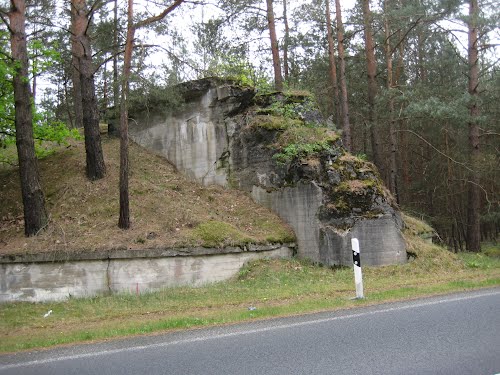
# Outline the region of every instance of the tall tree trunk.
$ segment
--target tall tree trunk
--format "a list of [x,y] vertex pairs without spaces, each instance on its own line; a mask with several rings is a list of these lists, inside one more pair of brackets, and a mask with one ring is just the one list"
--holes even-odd
[[335,114],[336,124],[338,127],[341,123],[341,119],[339,101],[339,91],[337,77],[337,72],[335,54],[333,34],[331,18],[330,9],[330,0],[326,0],[326,10],[327,32],[328,45],[329,59],[330,77],[333,90],[333,103]]
[[122,229],[130,228],[129,190],[129,168],[128,147],[129,143],[128,132],[128,105],[129,81],[131,70],[134,35],[136,30],[140,28],[161,20],[168,14],[177,8],[185,0],[176,0],[159,14],[143,20],[135,24],[133,22],[133,0],[128,0],[127,25],[127,32],[122,79],[122,95],[120,109],[120,179],[119,183],[120,199],[120,208],[118,226]]
[[[417,57],[418,61],[416,69],[416,75],[423,84],[427,81],[427,73],[425,63],[425,43],[426,39],[425,34],[425,28],[421,25],[417,25]],[[422,4],[422,0],[418,0],[417,5],[422,9],[424,8],[424,4]]]
[[336,8],[337,37],[338,41],[339,67],[340,72],[339,79],[341,97],[342,129],[342,138],[344,146],[348,151],[352,151],[352,143],[349,116],[348,97],[347,90],[344,45],[344,34],[341,10],[340,4],[340,0],[335,0]]
[[119,95],[118,68],[118,55],[119,51],[118,28],[118,7],[117,0],[114,0],[114,7],[113,11],[114,17],[113,43],[113,90],[114,116],[114,121],[118,121],[119,117],[119,100],[120,102]]
[[470,163],[473,171],[469,175],[468,191],[467,234],[466,243],[468,251],[480,252],[480,205],[481,195],[479,186],[480,182],[479,174],[478,170],[480,153],[479,144],[479,127],[477,121],[479,115],[478,98],[479,72],[478,41],[479,43],[477,20],[479,13],[478,4],[478,0],[469,0],[469,7],[468,36],[468,65],[469,69],[468,88],[469,95],[471,96],[469,109],[470,113],[469,128],[469,143]]
[[83,54],[83,49],[81,45],[77,39],[77,34],[76,21],[78,17],[77,12],[78,11],[76,7],[72,5],[71,8],[71,29],[72,35],[71,39],[72,55],[72,72],[73,94],[73,103],[75,115],[75,119],[74,126],[77,128],[83,128],[83,120],[82,99],[80,79],[80,63],[79,65],[80,58]]
[[287,12],[287,6],[288,0],[283,0],[283,13],[284,21],[285,33],[283,49],[283,59],[284,73],[284,77],[285,81],[288,81],[289,77],[288,57],[289,39],[289,28]]
[[390,35],[391,35],[388,15],[389,5],[389,0],[384,0],[384,20],[385,42],[385,53],[387,68],[387,76],[386,85],[389,97],[388,105],[389,123],[390,147],[390,158],[389,189],[399,203],[397,180],[398,171],[397,164],[397,150],[396,121],[394,117],[394,99],[392,91],[393,87],[393,65],[392,50],[390,40]]
[[103,91],[102,95],[103,95],[102,101],[102,105],[101,109],[106,113],[109,105],[108,82],[108,81],[107,60],[104,64],[103,69]]
[[273,6],[273,0],[266,0],[267,4],[267,15],[268,25],[270,36],[272,55],[274,72],[275,88],[278,92],[283,90],[283,82],[279,54],[279,50],[277,37],[276,32],[274,15]]
[[119,184],[120,196],[120,210],[118,226],[122,229],[128,229],[130,225],[129,196],[129,170],[128,147],[129,140],[128,137],[128,103],[129,81],[131,70],[133,43],[135,32],[135,28],[133,22],[133,0],[128,0],[128,20],[126,44],[125,48],[124,63],[122,82],[122,93],[120,117],[120,180]]
[[365,45],[365,49],[367,65],[368,89],[368,121],[370,129],[370,137],[374,163],[379,169],[383,177],[384,167],[381,156],[379,132],[375,117],[375,101],[377,93],[376,72],[376,63],[373,38],[371,22],[372,16],[371,14],[369,0],[363,0],[363,13],[364,25]]
[[68,118],[69,124],[69,128],[74,128],[74,124],[73,115],[70,104],[69,105],[68,99],[70,96],[68,88],[68,81],[66,78],[63,85],[64,89],[64,93],[62,97],[63,98],[62,100],[64,104],[64,107],[66,111]]
[[103,178],[106,172],[102,149],[99,125],[99,115],[96,95],[95,90],[94,75],[95,71],[92,62],[92,55],[90,39],[88,34],[89,20],[89,15],[86,8],[85,0],[72,0],[72,6],[75,13],[74,30],[76,41],[81,47],[78,64],[79,64],[83,115],[82,117],[85,137],[86,157],[86,171],[87,177],[91,180],[95,180]]
[[418,51],[418,65],[417,70],[418,76],[421,82],[426,82],[427,80],[425,65],[425,53],[424,49],[425,45],[425,38],[423,34],[423,30],[419,30],[418,37],[417,35]]
[[11,0],[11,9],[8,14],[10,32],[12,57],[16,65],[16,70],[13,80],[15,107],[16,144],[19,162],[19,169],[21,185],[21,189],[24,211],[25,232],[26,236],[31,236],[36,234],[46,226],[48,222],[44,195],[41,187],[39,171],[35,152],[33,130],[32,98],[28,78],[28,67],[27,38],[25,30],[25,18],[26,6],[24,0]]
[[[33,51],[34,58],[33,58],[31,63],[32,75],[32,89],[31,94],[32,92],[33,101],[35,101],[36,94],[37,90],[37,67],[38,51],[36,47],[35,47]],[[34,27],[33,33],[35,36],[37,32],[36,25]]]

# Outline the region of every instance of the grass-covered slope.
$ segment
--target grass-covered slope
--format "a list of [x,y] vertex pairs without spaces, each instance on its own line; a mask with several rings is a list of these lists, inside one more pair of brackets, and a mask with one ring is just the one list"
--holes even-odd
[[218,247],[248,243],[287,242],[294,240],[293,232],[272,212],[256,204],[244,193],[219,187],[204,187],[183,177],[164,159],[145,150],[134,144],[130,145],[130,198],[132,226],[130,230],[120,230],[117,226],[119,207],[118,178],[119,174],[119,141],[103,136],[103,145],[108,175],[102,180],[92,182],[85,179],[85,154],[83,142],[76,142],[39,162],[43,186],[50,218],[49,226],[37,236],[30,238],[24,237],[22,205],[17,167],[1,168],[0,173],[0,254],[21,253],[32,253],[50,251],[92,251],[96,250],[162,248],[197,246]]

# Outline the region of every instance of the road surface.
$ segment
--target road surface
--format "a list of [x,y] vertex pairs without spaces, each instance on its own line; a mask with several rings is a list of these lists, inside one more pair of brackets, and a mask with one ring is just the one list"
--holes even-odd
[[208,374],[220,375],[229,374],[384,374],[477,374],[492,375],[500,373],[500,288],[486,290],[348,310],[255,322],[232,326],[201,329],[87,345],[59,348],[51,350],[0,356],[0,374],[99,374],[138,375],[171,374],[175,375]]

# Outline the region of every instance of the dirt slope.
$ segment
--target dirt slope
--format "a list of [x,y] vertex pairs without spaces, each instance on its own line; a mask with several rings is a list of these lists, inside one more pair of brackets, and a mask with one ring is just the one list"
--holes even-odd
[[254,203],[248,195],[239,191],[214,186],[204,187],[187,179],[175,171],[174,167],[161,157],[148,152],[133,143],[130,148],[130,194],[132,229],[124,231],[117,227],[119,204],[118,187],[119,165],[119,141],[104,135],[103,144],[108,174],[103,180],[93,182],[87,181],[84,175],[85,157],[83,142],[76,142],[39,162],[50,219],[48,227],[33,239],[24,237],[22,207],[17,167],[0,169],[0,254],[45,252],[50,251],[89,251],[115,249],[128,249],[165,248],[201,245],[211,247],[249,243],[285,242],[294,240],[294,234],[276,215]]

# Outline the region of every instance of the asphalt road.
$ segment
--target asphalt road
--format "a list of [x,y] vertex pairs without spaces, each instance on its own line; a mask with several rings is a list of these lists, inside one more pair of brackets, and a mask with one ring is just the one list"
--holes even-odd
[[121,375],[136,374],[205,374],[285,374],[454,374],[494,375],[500,373],[500,288],[480,291],[335,312],[256,322],[234,326],[195,330],[88,345],[82,345],[45,351],[0,356],[0,374],[117,374]]

